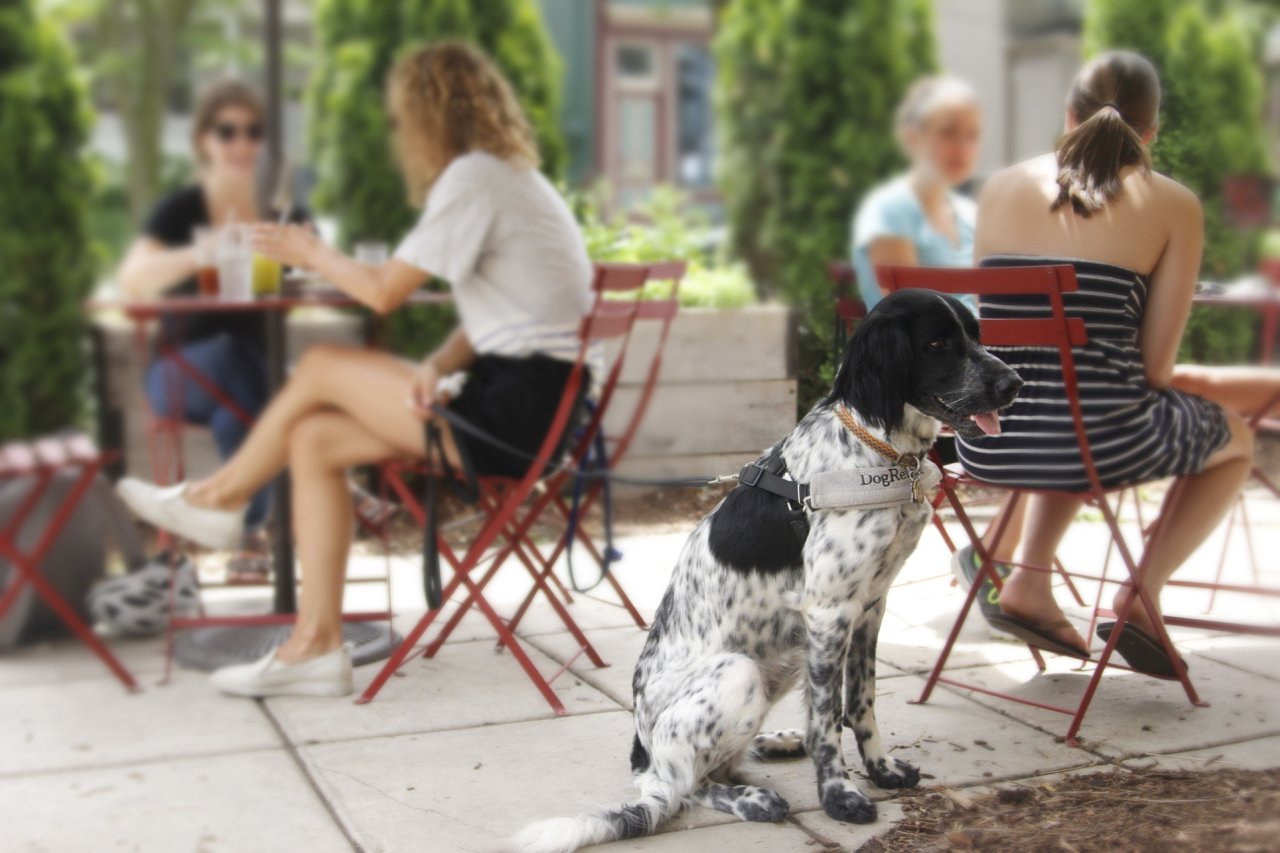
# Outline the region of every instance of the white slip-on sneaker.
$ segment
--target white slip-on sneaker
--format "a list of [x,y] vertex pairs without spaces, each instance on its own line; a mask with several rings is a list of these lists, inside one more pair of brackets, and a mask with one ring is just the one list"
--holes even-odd
[[274,650],[256,662],[221,668],[210,675],[210,683],[223,692],[237,696],[262,697],[293,695],[335,697],[349,695],[353,690],[351,649],[345,644],[332,652],[294,664],[285,664],[277,660]]
[[244,528],[243,511],[214,509],[196,506],[186,500],[185,494],[188,484],[184,482],[171,486],[158,486],[136,478],[127,477],[120,480],[116,488],[118,495],[135,515],[153,525],[208,548],[219,550],[234,550],[239,547]]

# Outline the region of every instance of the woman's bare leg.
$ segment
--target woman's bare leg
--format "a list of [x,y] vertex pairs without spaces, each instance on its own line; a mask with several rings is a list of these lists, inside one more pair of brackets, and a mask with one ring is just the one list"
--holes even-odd
[[1066,626],[1049,629],[1048,626],[1061,623],[1066,617],[1053,596],[1051,569],[1061,540],[1079,511],[1082,500],[1066,495],[1025,495],[1026,517],[1024,530],[1012,558],[1019,565],[1005,581],[999,597],[1000,609],[1008,615],[1040,627],[1061,643],[1085,650],[1088,646],[1075,628]]
[[[1005,563],[1014,562],[1015,552],[1022,535],[1028,502],[1027,497],[1011,492],[1005,500],[1000,510],[983,537],[983,544],[994,561]],[[996,533],[1000,533],[999,542],[995,541]]]
[[[1211,455],[1203,471],[1185,478],[1182,491],[1176,503],[1170,508],[1160,537],[1149,545],[1146,585],[1158,607],[1160,592],[1175,570],[1199,548],[1226,515],[1248,476],[1253,463],[1254,436],[1242,416],[1227,412],[1231,435],[1226,445]],[[1140,604],[1131,612],[1130,621],[1149,632],[1153,630],[1153,619]],[[1122,587],[1114,598],[1113,605],[1118,610],[1134,593],[1130,587]]]
[[291,635],[276,655],[284,663],[294,663],[332,651],[342,644],[341,617],[345,575],[352,537],[353,513],[345,476],[349,467],[395,456],[399,450],[393,442],[375,435],[348,414],[332,411],[309,414],[296,423],[289,437],[291,479],[298,551],[303,581],[298,618]]
[[[382,352],[326,345],[310,348],[285,386],[266,409],[241,447],[215,474],[192,486],[187,497],[193,504],[231,509],[241,507],[251,495],[281,471],[289,458],[289,435],[302,419],[317,412],[334,411],[346,413],[374,436],[382,439],[396,452],[421,458],[426,451],[422,424],[407,407],[414,367],[410,363]],[[459,460],[447,423],[441,423],[447,454],[455,465]]]

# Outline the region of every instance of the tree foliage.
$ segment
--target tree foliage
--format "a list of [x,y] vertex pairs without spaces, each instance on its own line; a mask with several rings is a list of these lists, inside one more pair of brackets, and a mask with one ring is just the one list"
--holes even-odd
[[0,272],[0,441],[39,434],[74,425],[80,414],[86,357],[82,349],[84,322],[81,304],[93,285],[93,267],[88,245],[86,203],[92,188],[91,172],[81,156],[93,120],[69,50],[56,26],[37,17],[33,0],[10,0],[0,6]]
[[[1251,38],[1246,9],[1195,0],[1090,0],[1086,20],[1086,56],[1110,49],[1131,49],[1151,59],[1160,74],[1163,94],[1159,132],[1151,150],[1156,169],[1189,187],[1200,197],[1205,213],[1205,251],[1201,276],[1220,281],[1246,272],[1255,261],[1258,235],[1233,228],[1226,221],[1223,196],[1224,179],[1233,175],[1263,174],[1270,171],[1262,115],[1264,99],[1259,47]],[[1212,309],[1195,311],[1184,338],[1182,356],[1196,361],[1240,361],[1248,358],[1251,344],[1251,317]]]
[[847,255],[851,212],[866,191],[904,165],[891,127],[896,106],[911,80],[936,68],[930,0],[788,0],[737,0],[722,7],[714,49],[718,68],[716,99],[721,148],[719,181],[726,203],[734,254],[746,261],[765,294],[782,297],[799,309],[805,327],[801,354],[802,400],[810,399],[824,383],[834,298],[826,273],[827,262]]

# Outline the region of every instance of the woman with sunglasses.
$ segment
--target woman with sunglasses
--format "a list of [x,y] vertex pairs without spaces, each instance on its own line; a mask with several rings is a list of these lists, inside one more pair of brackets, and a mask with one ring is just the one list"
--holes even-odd
[[[193,541],[217,548],[238,535],[248,497],[289,466],[302,586],[298,618],[286,643],[254,663],[222,668],[210,677],[221,691],[242,696],[343,695],[353,690],[351,653],[343,644],[341,619],[344,581],[352,533],[352,503],[344,482],[347,469],[392,458],[430,459],[481,475],[521,476],[549,432],[579,349],[578,329],[592,302],[592,269],[583,236],[568,204],[541,173],[533,131],[509,84],[490,60],[468,44],[445,42],[411,51],[398,61],[388,81],[387,104],[396,152],[410,200],[424,210],[391,259],[372,265],[348,257],[301,227],[266,225],[255,227],[255,249],[283,263],[310,270],[379,314],[393,311],[436,275],[450,284],[461,322],[437,350],[417,365],[386,352],[330,346],[310,348],[238,452],[211,477],[166,488],[130,479],[121,480],[119,493],[138,516]],[[437,402],[517,452],[455,432],[435,412]],[[441,428],[442,447],[429,449],[423,431],[427,420]]]
[[[256,173],[265,130],[266,114],[261,97],[246,83],[229,79],[213,84],[201,94],[193,118],[192,144],[199,169],[196,183],[177,189],[157,202],[127,253],[117,278],[129,298],[148,299],[164,296],[190,296],[197,293],[197,257],[194,239],[196,229],[274,218],[274,212],[259,210]],[[269,398],[264,351],[265,327],[261,313],[228,311],[165,315],[161,320],[161,338],[245,413],[256,418]],[[240,415],[211,395],[169,358],[159,357],[148,368],[145,381],[150,406],[160,416],[210,428],[223,458],[231,457],[250,430]],[[245,582],[265,579],[269,566],[263,528],[271,506],[268,488],[255,493],[245,512],[245,532],[240,550],[227,566],[230,580]],[[290,210],[291,221],[306,221],[305,210]]]

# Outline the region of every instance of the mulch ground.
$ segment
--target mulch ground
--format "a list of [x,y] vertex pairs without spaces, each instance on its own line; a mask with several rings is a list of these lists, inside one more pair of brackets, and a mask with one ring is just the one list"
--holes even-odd
[[936,853],[973,850],[1030,853],[1169,853],[1180,851],[1239,853],[1273,853],[1280,850],[1280,770],[1188,772],[1153,769],[1133,772],[1115,771],[1077,775],[1040,783],[1010,785],[982,797],[946,789],[921,789],[905,792],[898,800],[907,815],[889,833],[861,847],[860,853]]

